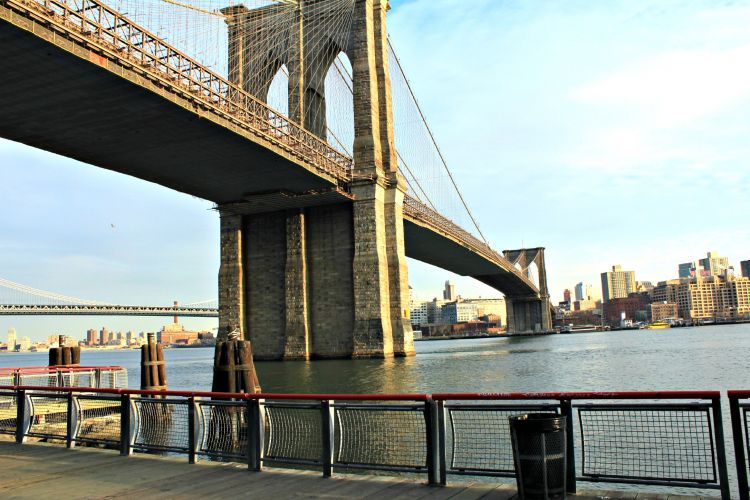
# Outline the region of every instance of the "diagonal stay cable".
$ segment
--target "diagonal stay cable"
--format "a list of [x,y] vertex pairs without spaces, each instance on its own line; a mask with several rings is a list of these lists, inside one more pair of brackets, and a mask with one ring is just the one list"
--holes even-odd
[[448,175],[450,180],[458,195],[471,220],[485,244],[490,246],[486,239],[460,191],[451,172],[448,168],[447,163],[427,122],[426,118],[423,113],[415,94],[392,45],[390,38],[388,36],[388,44],[390,49],[394,56],[394,59],[403,77],[409,92],[416,105],[418,112],[435,147],[441,161]]

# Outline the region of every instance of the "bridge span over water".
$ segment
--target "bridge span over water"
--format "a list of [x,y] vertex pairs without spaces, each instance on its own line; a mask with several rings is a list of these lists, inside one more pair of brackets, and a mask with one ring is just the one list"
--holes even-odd
[[[550,330],[551,320],[543,248],[499,252],[440,212],[398,151],[393,118],[390,44],[386,31],[387,2],[367,0],[294,1],[270,3],[254,10],[241,6],[220,10],[228,35],[228,75],[224,77],[100,0],[0,0],[0,131],[0,136],[215,202],[221,219],[221,264],[219,274],[219,331],[238,328],[252,341],[258,358],[367,357],[413,354],[408,299],[407,256],[480,280],[506,294],[510,332]],[[325,77],[343,53],[351,63],[350,87],[354,121],[352,151],[332,146],[326,120]],[[288,72],[288,117],[265,104],[269,82],[259,84],[258,75],[283,68]],[[290,29],[279,32],[264,20],[284,18]]]

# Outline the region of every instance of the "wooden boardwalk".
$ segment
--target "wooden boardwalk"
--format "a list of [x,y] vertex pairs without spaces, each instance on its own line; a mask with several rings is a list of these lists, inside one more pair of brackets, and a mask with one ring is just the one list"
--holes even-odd
[[[444,487],[431,487],[413,480],[387,476],[339,475],[326,479],[318,472],[267,469],[260,473],[251,473],[242,465],[204,462],[194,465],[187,464],[185,458],[171,458],[139,454],[125,458],[112,451],[87,448],[67,449],[63,446],[32,443],[22,445],[0,440],[0,499],[39,498],[169,498],[173,499],[238,497],[243,498],[271,498],[275,500],[290,498],[342,499],[359,498],[416,499],[420,498],[468,500],[481,498],[502,500],[516,498],[515,489],[508,486],[488,483],[454,483]],[[658,500],[697,499],[701,497],[609,491],[580,492],[575,499],[617,499]]]

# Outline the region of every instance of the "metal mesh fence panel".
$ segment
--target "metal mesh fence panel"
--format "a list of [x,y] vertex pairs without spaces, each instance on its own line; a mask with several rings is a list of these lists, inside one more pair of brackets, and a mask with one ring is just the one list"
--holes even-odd
[[57,373],[26,374],[22,373],[19,376],[19,385],[42,387],[58,387],[58,378]]
[[189,452],[189,441],[188,402],[179,400],[138,398],[132,400],[135,410],[135,432],[133,444],[134,449],[144,451],[167,451],[185,453]]
[[12,374],[3,374],[1,375],[0,376],[0,386],[13,386],[14,384],[15,376]]
[[100,370],[99,379],[99,388],[127,388],[128,384],[127,374],[127,370],[123,368],[124,369],[110,370]]
[[63,372],[60,374],[63,386],[68,387],[84,387],[89,388],[95,386],[95,375],[93,371],[75,371],[71,372]]
[[202,423],[198,451],[201,455],[206,455],[213,459],[230,458],[245,458],[247,454],[247,405],[243,402],[197,401],[199,416]]
[[31,405],[30,412],[31,417],[29,429],[27,433],[29,436],[65,439],[67,434],[67,411],[68,405],[67,398],[64,394],[59,396],[44,394],[46,395],[30,394]]
[[446,460],[449,472],[456,473],[485,472],[496,473],[500,475],[511,475],[515,473],[508,417],[531,412],[556,412],[558,407],[547,405],[519,405],[459,404],[446,406]]
[[322,455],[321,416],[321,410],[317,407],[312,408],[308,405],[295,406],[291,404],[266,403],[263,408],[265,413],[265,432],[264,455],[265,459],[291,463],[298,462],[320,464]]
[[18,396],[13,393],[0,393],[0,433],[5,434],[14,434],[16,430],[17,414],[17,406]]
[[412,468],[416,471],[425,470],[427,458],[426,425],[423,405],[398,407],[384,404],[363,406],[351,405],[336,405],[335,434],[335,463],[343,465],[372,465],[384,467]]
[[[740,405],[742,412],[743,425],[745,448],[746,457],[750,457],[750,434],[748,431],[750,428],[750,404],[745,403]],[[750,472],[750,460],[747,460],[747,467]]]
[[119,444],[120,440],[121,410],[121,403],[119,398],[100,396],[78,396],[77,401],[78,426],[75,436],[76,441],[111,444]]
[[581,433],[583,475],[591,477],[681,481],[699,483],[713,483],[717,481],[714,457],[710,406],[702,405],[675,407],[662,406],[608,405],[577,406]]

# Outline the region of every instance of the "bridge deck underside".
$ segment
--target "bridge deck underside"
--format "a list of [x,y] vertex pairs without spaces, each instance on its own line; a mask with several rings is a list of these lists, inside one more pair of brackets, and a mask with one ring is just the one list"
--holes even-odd
[[88,51],[81,49],[79,57],[0,18],[0,136],[97,166],[133,176],[218,203],[241,200],[246,193],[282,190],[302,192],[333,187],[333,179],[325,179],[298,162],[290,155],[283,156],[231,130],[209,112],[198,113],[187,106],[188,101],[170,96],[164,97],[147,88],[151,83],[142,78],[137,84],[86,59]]
[[453,240],[430,228],[405,218],[404,223],[405,251],[407,256],[450,271],[463,276],[470,276],[510,296],[525,296],[532,297],[536,296],[536,291],[531,289],[515,275],[494,262]]

